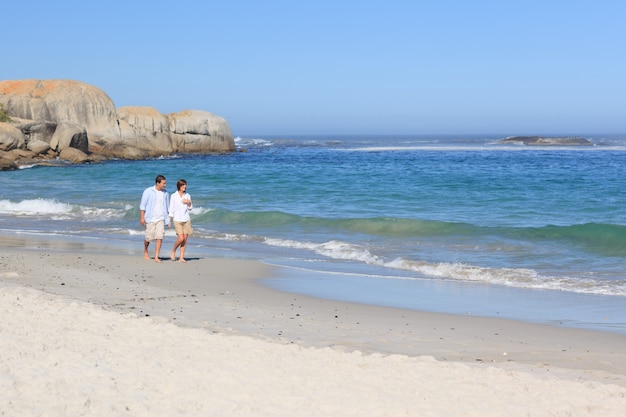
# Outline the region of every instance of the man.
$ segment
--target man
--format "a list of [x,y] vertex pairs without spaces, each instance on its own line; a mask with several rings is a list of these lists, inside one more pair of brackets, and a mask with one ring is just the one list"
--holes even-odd
[[155,240],[155,254],[154,261],[160,263],[159,255],[165,230],[165,225],[171,226],[168,214],[169,202],[169,195],[166,190],[166,178],[162,175],[157,175],[155,181],[155,186],[146,188],[142,195],[140,206],[140,224],[145,227],[144,254],[144,259],[151,259],[149,253],[148,248],[151,241]]

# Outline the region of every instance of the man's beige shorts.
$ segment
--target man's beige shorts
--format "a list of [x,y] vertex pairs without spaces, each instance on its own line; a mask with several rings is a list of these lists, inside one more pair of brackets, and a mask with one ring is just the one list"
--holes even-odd
[[187,221],[183,222],[174,221],[174,225],[176,234],[179,235],[185,234],[186,235],[191,235],[192,232],[191,221]]
[[160,221],[148,223],[146,225],[145,236],[145,240],[147,241],[162,240],[164,236],[165,231],[164,226],[164,220],[160,220]]

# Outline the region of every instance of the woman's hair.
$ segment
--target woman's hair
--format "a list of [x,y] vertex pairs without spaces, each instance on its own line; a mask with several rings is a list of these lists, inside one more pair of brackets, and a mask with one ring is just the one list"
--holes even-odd
[[181,179],[177,181],[177,190],[181,190],[180,189],[182,186],[187,184],[186,180],[182,179]]

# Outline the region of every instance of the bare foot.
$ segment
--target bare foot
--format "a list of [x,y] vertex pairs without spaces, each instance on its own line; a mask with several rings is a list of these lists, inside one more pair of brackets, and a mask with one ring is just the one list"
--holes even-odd
[[175,254],[175,252],[171,252],[170,260],[171,259],[173,261],[177,260],[176,259]]
[[151,258],[148,252],[144,252],[144,259],[148,260],[152,259]]
[[180,258],[179,262],[185,263],[188,261],[184,260],[186,259]]
[[160,263],[161,263],[161,259],[159,257],[155,257],[155,262]]

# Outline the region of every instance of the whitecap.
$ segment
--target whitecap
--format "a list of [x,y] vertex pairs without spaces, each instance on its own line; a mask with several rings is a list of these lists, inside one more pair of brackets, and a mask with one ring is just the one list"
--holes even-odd
[[56,200],[39,198],[37,199],[31,199],[23,200],[17,203],[6,200],[0,200],[0,213],[6,214],[29,215],[40,215],[44,214],[57,215],[69,213],[73,210],[71,204],[62,203]]

